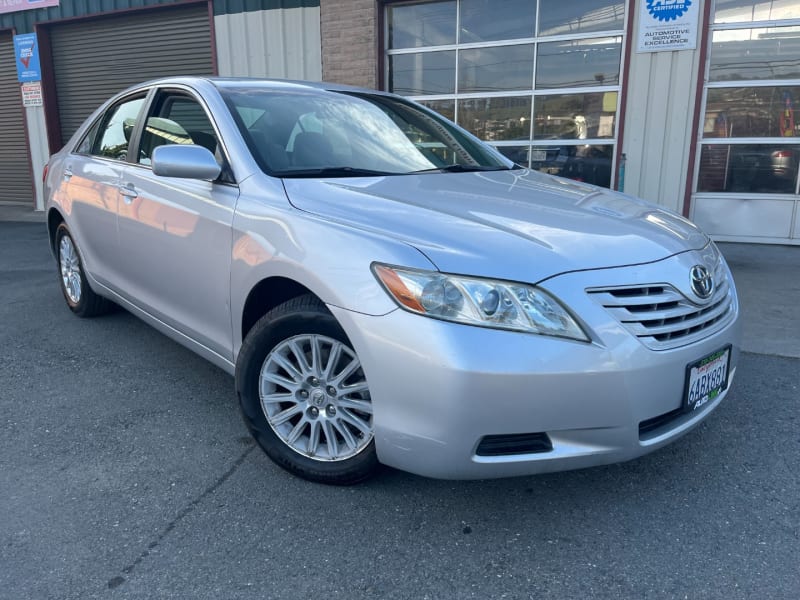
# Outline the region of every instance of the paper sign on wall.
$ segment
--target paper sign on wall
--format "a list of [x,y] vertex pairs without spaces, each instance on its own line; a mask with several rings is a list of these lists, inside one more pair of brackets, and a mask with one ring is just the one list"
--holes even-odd
[[699,7],[700,0],[642,0],[639,4],[639,25],[637,35],[637,53],[695,49],[697,42]]
[[14,46],[18,78],[19,82],[24,82],[37,81],[41,80],[41,72],[37,37],[35,33],[14,35]]
[[23,106],[27,107],[32,106],[43,106],[42,88],[40,80],[35,82],[21,83],[21,91],[23,102]]

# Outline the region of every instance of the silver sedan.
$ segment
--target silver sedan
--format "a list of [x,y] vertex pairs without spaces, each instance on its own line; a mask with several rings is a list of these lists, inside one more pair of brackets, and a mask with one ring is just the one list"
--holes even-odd
[[670,443],[705,419],[725,398],[735,374],[739,350],[738,302],[730,271],[712,240],[686,219],[636,198],[521,168],[431,110],[391,94],[326,84],[226,79],[179,78],[146,83],[124,91],[99,108],[49,162],[45,177],[48,228],[66,303],[77,316],[92,317],[119,305],[235,376],[235,384],[245,422],[257,442],[277,464],[304,478],[341,485],[362,481],[383,464],[434,478],[489,478],[578,468],[631,459]]

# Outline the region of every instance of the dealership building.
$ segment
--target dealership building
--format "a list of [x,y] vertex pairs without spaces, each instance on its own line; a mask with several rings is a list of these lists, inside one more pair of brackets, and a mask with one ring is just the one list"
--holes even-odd
[[720,241],[800,244],[800,0],[451,0],[417,1],[335,0],[0,0],[0,195],[0,201],[24,201],[42,209],[41,174],[48,156],[62,147],[87,116],[108,97],[131,84],[166,75],[250,76],[332,81],[385,90],[407,96],[452,119],[522,166],[638,195],[690,217]]

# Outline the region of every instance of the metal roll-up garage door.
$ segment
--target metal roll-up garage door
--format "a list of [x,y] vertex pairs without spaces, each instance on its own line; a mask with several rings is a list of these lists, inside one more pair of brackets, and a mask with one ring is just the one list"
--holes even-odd
[[32,202],[33,183],[30,167],[20,88],[17,77],[12,33],[0,33],[0,183],[0,201]]
[[165,76],[186,75],[209,75],[213,73],[211,38],[208,4],[154,9],[137,13],[53,26],[49,31],[61,129],[62,143],[66,143],[83,121],[104,101],[117,92],[129,86],[146,80]]

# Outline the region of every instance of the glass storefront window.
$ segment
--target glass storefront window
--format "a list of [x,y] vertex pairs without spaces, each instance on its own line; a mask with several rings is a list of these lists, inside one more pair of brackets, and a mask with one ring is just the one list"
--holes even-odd
[[418,100],[419,103],[435,111],[450,120],[455,122],[455,100]]
[[768,86],[766,87],[746,87],[714,88],[708,89],[703,134],[704,138],[735,137],[796,137],[800,142],[800,119],[795,120],[794,116],[795,108],[800,104],[800,86],[789,87],[783,86]]
[[698,182],[698,192],[761,193],[778,193],[791,194],[795,193],[800,155],[800,144],[787,144],[783,145],[739,144],[722,144],[704,145],[701,152]]
[[474,98],[458,100],[458,124],[485,141],[514,140],[529,140],[531,124],[531,96],[519,97]]
[[789,19],[800,19],[800,2],[792,0],[714,0],[710,50],[701,135],[702,139],[697,166],[697,193],[754,194],[771,194],[796,195],[798,191],[798,164],[800,160],[800,119],[796,116],[800,101],[800,28],[795,21],[780,22]]
[[533,37],[536,19],[536,3],[529,0],[507,0],[501,2],[486,0],[462,0],[460,10],[460,22],[459,43],[469,43],[493,41]]
[[715,6],[714,23],[738,23],[760,21],[767,21],[800,18],[800,3],[796,0],[762,0],[758,1],[748,0],[716,0]]
[[776,27],[770,28],[736,29],[714,31],[712,37],[709,80],[714,82],[752,80],[793,79],[800,78],[800,27]]
[[[385,9],[386,89],[409,97],[448,117],[519,164],[606,186],[611,186],[617,134],[617,113],[627,2],[621,0],[417,0],[410,2],[387,2]],[[554,160],[532,160],[543,152]]]
[[535,139],[566,139],[611,138],[615,135],[615,118],[617,106],[617,92],[603,92],[601,93],[550,95],[537,96],[534,103],[534,128],[533,135]]
[[530,146],[497,146],[495,147],[503,156],[524,167],[529,167]]
[[536,88],[560,88],[594,86],[600,86],[619,83],[622,42],[621,37],[551,42],[539,44],[537,61]]
[[391,55],[389,61],[389,74],[390,86],[389,91],[399,94],[412,96],[417,95],[452,94],[455,89],[455,51],[432,52]]
[[456,4],[454,0],[440,2],[433,2],[394,6],[390,7],[387,13],[388,29],[389,48],[411,48],[452,44],[456,43]]
[[612,168],[613,145],[573,145],[547,146],[532,146],[530,153],[531,168],[546,173],[576,180],[604,187],[610,187]]
[[499,46],[493,47],[464,49],[459,52],[458,81],[458,88],[460,93],[502,91],[513,90],[532,90],[532,83],[534,47],[531,43],[525,45]]
[[540,0],[539,35],[543,36],[617,30],[621,30],[624,25],[625,2],[618,0]]

